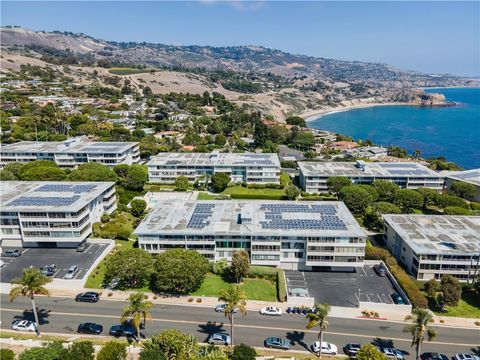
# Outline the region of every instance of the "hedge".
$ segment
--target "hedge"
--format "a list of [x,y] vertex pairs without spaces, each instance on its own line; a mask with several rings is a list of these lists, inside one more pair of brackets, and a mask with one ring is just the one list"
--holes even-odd
[[417,308],[428,308],[428,302],[425,296],[421,292],[416,283],[413,279],[409,277],[403,268],[399,266],[395,258],[390,253],[388,250],[371,245],[366,247],[365,258],[371,260],[383,260],[388,267],[391,273],[408,296],[413,306]]
[[288,198],[284,195],[279,195],[259,194],[236,194],[234,193],[229,196],[233,199],[256,199],[275,200],[285,200]]
[[278,269],[277,274],[277,293],[278,299],[281,303],[282,302],[286,301],[287,295],[286,285],[285,278],[284,270],[280,269]]

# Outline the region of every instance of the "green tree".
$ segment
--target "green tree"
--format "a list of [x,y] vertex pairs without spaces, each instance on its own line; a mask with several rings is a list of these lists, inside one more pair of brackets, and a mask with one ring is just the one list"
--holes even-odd
[[256,350],[252,347],[242,343],[234,346],[231,358],[233,360],[255,360],[257,355]]
[[67,175],[65,171],[59,168],[51,167],[36,167],[27,171],[22,174],[22,179],[20,180],[27,181],[62,181],[66,179]]
[[444,213],[447,215],[472,215],[472,211],[468,209],[462,207],[454,206],[448,206],[444,209]]
[[175,329],[169,329],[155,335],[143,342],[143,348],[140,354],[140,360],[149,360],[151,355],[152,354],[161,354],[159,359],[166,358],[164,359],[176,360],[197,359],[198,347],[197,341],[193,335],[187,334]]
[[136,248],[129,248],[116,251],[115,253],[107,257],[105,269],[105,281],[108,282],[117,277],[120,281],[119,286],[121,288],[140,288],[146,286],[148,283],[153,270],[153,260],[151,255],[142,249]]
[[288,199],[291,200],[295,200],[300,194],[300,190],[294,185],[288,185],[286,189],[285,188],[285,193]]
[[20,172],[24,165],[23,163],[15,162],[14,163],[10,163],[4,166],[2,169],[11,172],[18,180],[20,177]]
[[4,169],[0,169],[0,181],[14,181],[19,179],[10,171]]
[[211,183],[214,191],[216,192],[220,192],[224,191],[227,187],[230,181],[230,177],[227,173],[219,172],[211,176]]
[[453,182],[449,189],[456,195],[464,199],[472,199],[475,195],[477,190],[475,185],[469,183],[458,181],[454,182]]
[[437,293],[439,289],[439,284],[436,279],[431,279],[426,283],[424,288],[427,294],[430,298],[435,299],[437,295]]
[[351,211],[356,214],[360,214],[364,213],[367,208],[372,205],[373,201],[372,195],[368,191],[363,188],[356,185],[353,185],[344,187],[340,190],[340,198]]
[[395,199],[395,195],[398,190],[399,190],[399,186],[392,182],[384,180],[378,180],[374,181],[373,186],[377,192],[378,194],[378,200],[381,201],[391,202]]
[[382,231],[384,227],[384,223],[383,219],[381,215],[384,214],[400,214],[401,210],[396,205],[386,202],[381,201],[375,203],[365,211],[365,213],[363,221],[365,226],[371,230]]
[[380,351],[377,347],[371,344],[364,344],[360,349],[357,354],[356,357],[357,360],[388,360],[387,356],[381,352]]
[[293,146],[305,151],[310,149],[315,143],[315,139],[313,134],[309,131],[294,131],[290,140],[290,144]]
[[434,204],[439,194],[436,190],[428,188],[417,188],[415,191],[419,192],[423,197],[423,203],[422,208],[425,209],[430,205]]
[[249,253],[244,250],[238,250],[233,254],[231,263],[230,270],[233,275],[238,283],[240,283],[244,277],[248,275],[250,270],[250,266]]
[[74,360],[94,360],[95,358],[94,353],[95,355],[95,351],[92,341],[78,341],[73,343],[68,349],[68,355],[66,358]]
[[126,177],[120,180],[121,184],[125,189],[133,191],[142,191],[144,187],[148,180],[148,172],[146,167],[142,165],[136,164],[132,164],[134,165],[130,165],[127,171]]
[[305,120],[301,117],[297,116],[292,116],[290,117],[289,117],[285,120],[287,124],[302,127],[307,127]]
[[112,182],[116,182],[118,178],[114,171],[105,165],[97,163],[87,163],[78,166],[78,168],[70,172],[68,176],[68,180],[73,181],[81,181]]
[[155,270],[152,279],[152,283],[156,290],[164,293],[175,294],[187,294],[199,288],[205,278],[206,274],[210,268],[210,264],[204,256],[193,250],[178,249],[170,249],[158,255],[155,262]]
[[137,292],[129,296],[129,304],[122,311],[120,322],[122,323],[131,318],[133,327],[136,329],[136,332],[139,342],[140,338],[140,326],[143,318],[143,325],[145,328],[146,320],[152,318],[150,311],[153,305],[153,303],[144,299],[145,295],[141,292]]
[[24,296],[30,298],[35,321],[37,326],[37,334],[40,335],[40,331],[39,328],[40,324],[34,298],[35,294],[45,295],[49,295],[49,290],[44,286],[53,280],[43,275],[39,269],[31,267],[23,270],[22,277],[12,280],[12,287],[9,294],[10,300],[12,302],[19,296]]
[[123,178],[127,177],[128,169],[129,169],[129,165],[125,164],[117,164],[113,169],[119,178]]
[[101,349],[97,355],[97,360],[125,360],[127,356],[127,352],[126,350],[127,344],[123,342],[115,341],[114,340],[106,343]]
[[133,199],[130,204],[132,216],[139,217],[143,215],[147,207],[147,203],[144,200],[140,199]]
[[285,172],[281,172],[280,177],[280,186],[283,188],[285,188],[292,183],[292,180],[289,174]]
[[332,177],[327,178],[327,187],[330,193],[333,193],[338,199],[340,192],[340,190],[345,187],[348,186],[352,185],[352,183],[350,179],[346,177],[340,176],[336,176]]
[[215,274],[220,275],[224,275],[229,267],[227,259],[223,258],[214,263],[212,267],[212,272]]
[[178,191],[186,191],[188,190],[189,182],[187,177],[183,176],[178,176],[175,181],[175,190]]
[[444,304],[452,306],[457,306],[462,296],[462,286],[457,278],[450,275],[443,275],[441,278],[440,286],[443,297]]
[[315,151],[309,150],[303,153],[304,157],[308,160],[312,160],[316,158],[317,157],[317,153]]
[[247,311],[246,308],[246,304],[247,298],[245,294],[238,285],[234,285],[226,289],[221,291],[218,300],[226,304],[224,312],[225,315],[229,321],[230,327],[231,346],[235,345],[234,344],[234,316],[236,310],[243,316],[245,316]]
[[468,203],[463,199],[459,197],[446,194],[440,194],[436,197],[435,201],[438,206],[444,209],[451,206],[460,207],[464,207],[462,208],[468,209],[469,207]]
[[416,360],[418,360],[421,350],[422,343],[426,339],[430,342],[436,335],[436,331],[429,329],[429,325],[434,322],[433,316],[431,312],[427,309],[421,309],[417,308],[412,310],[412,314],[408,315],[405,319],[405,321],[413,323],[405,326],[404,331],[409,332],[412,336],[412,346],[415,346],[416,352]]
[[[307,329],[312,329],[318,326],[319,329],[318,338],[321,345],[323,341],[323,332],[327,330],[329,324],[327,320],[328,313],[330,312],[330,305],[326,304],[315,304],[313,309],[315,311],[307,313],[306,317],[308,321],[307,325]],[[318,355],[321,359],[322,355],[322,350],[320,345],[320,349]]]
[[12,349],[3,348],[1,349],[0,350],[0,359],[5,360],[15,360],[15,354]]
[[418,192],[414,190],[408,189],[401,189],[396,192],[395,197],[395,204],[399,206],[403,212],[408,213],[412,210],[418,208],[422,208],[424,200],[422,195]]
[[52,341],[54,342],[47,343],[42,347],[34,347],[26,350],[22,352],[19,356],[19,360],[62,360],[68,358],[68,349],[64,348],[62,342],[58,341]]
[[223,134],[217,134],[215,137],[215,144],[222,147],[226,144],[227,140],[226,136]]
[[[38,167],[42,168],[47,167],[55,168],[59,168],[57,164],[55,162],[48,160],[35,160],[22,165],[18,170],[18,176],[21,180],[25,172]],[[9,169],[8,167],[7,170]]]

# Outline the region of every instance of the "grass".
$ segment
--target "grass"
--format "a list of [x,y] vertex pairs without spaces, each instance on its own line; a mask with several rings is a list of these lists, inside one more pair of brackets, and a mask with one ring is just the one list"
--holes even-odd
[[[148,191],[155,192],[159,192],[167,190],[170,191],[174,191],[177,189],[176,188],[175,184],[171,184],[170,183],[166,184],[148,184],[144,186],[144,189]],[[194,188],[192,184],[190,184],[189,183],[188,190],[194,190]]]
[[446,312],[434,312],[440,316],[463,317],[474,318],[480,319],[480,296],[473,291],[464,291],[462,294],[462,298],[457,306],[446,306]]
[[113,67],[108,70],[111,74],[118,75],[128,75],[144,73],[150,73],[151,69],[143,69],[124,67]]
[[197,198],[197,200],[222,200],[226,198],[228,196],[226,195],[216,195],[205,192],[199,192]]
[[[86,341],[86,340],[90,341],[95,345],[103,345],[112,340],[109,338],[99,338],[94,336],[90,337],[88,336],[83,336],[76,339],[71,339],[76,336],[75,334],[67,335],[57,334],[59,335],[46,335],[42,334],[39,338],[35,333],[30,334],[26,334],[20,333],[14,331],[10,331],[0,330],[0,338],[12,338],[15,340],[28,340],[30,339],[35,340],[50,341],[71,342]],[[117,339],[115,340],[129,345],[127,340]]]
[[255,199],[253,198],[262,199],[271,199],[273,200],[278,199],[282,199],[286,198],[286,194],[284,189],[280,189],[262,188],[259,189],[255,188],[251,188],[239,186],[232,186],[225,189],[221,194],[229,195],[233,198],[248,198]]
[[[251,300],[272,301],[276,301],[276,286],[269,281],[262,279],[250,279],[246,278],[240,286],[245,293],[246,293],[247,299]],[[227,289],[233,284],[225,281],[221,276],[209,273],[206,277],[200,288],[196,291],[190,294],[193,296],[201,296],[218,297],[221,290]]]

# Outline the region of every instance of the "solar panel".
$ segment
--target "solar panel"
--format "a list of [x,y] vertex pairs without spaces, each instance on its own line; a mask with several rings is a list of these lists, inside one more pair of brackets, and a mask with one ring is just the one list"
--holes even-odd
[[62,184],[45,184],[47,185],[43,185],[35,190],[35,192],[65,192],[82,193],[89,192],[97,187],[93,184],[72,185]]
[[75,196],[69,197],[21,197],[14,200],[7,205],[11,206],[67,206],[71,205],[81,197],[75,194]]
[[188,228],[202,229],[211,223],[207,219],[213,215],[213,209],[215,206],[215,204],[204,204],[200,203],[195,205],[196,206],[191,216],[187,225],[187,229]]

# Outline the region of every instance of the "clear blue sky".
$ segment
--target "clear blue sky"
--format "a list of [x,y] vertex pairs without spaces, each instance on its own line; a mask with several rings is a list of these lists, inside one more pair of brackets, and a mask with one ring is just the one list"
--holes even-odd
[[35,30],[55,30],[79,32],[107,40],[128,41],[143,41],[169,44],[226,46],[233,45],[260,45],[295,53],[339,59],[384,62],[406,70],[476,76],[480,76],[480,2],[389,2],[302,2],[294,1],[268,2],[253,2],[204,0],[197,2],[45,2],[1,1],[1,25],[18,25]]

